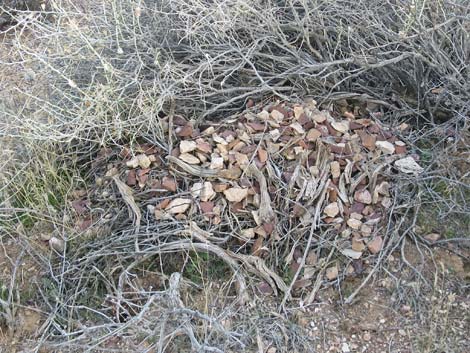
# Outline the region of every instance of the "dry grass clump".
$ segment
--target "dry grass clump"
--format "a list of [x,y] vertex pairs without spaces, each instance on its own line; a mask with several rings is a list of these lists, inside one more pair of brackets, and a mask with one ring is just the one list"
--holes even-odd
[[[158,147],[165,156],[171,153],[174,141],[165,126],[163,117],[182,114],[197,125],[209,119],[222,120],[239,112],[250,98],[259,101],[271,95],[290,101],[310,95],[325,106],[334,100],[341,114],[360,105],[365,113],[380,112],[376,117],[396,127],[405,120],[416,129],[400,138],[421,155],[427,173],[417,179],[405,176],[392,192],[395,203],[387,230],[392,236],[388,253],[401,247],[405,236],[421,238],[433,229],[416,232],[422,206],[431,205],[439,218],[468,215],[468,168],[455,166],[464,161],[466,139],[462,132],[468,129],[469,100],[468,67],[469,58],[468,25],[469,4],[457,1],[365,1],[276,1],[136,0],[86,1],[50,0],[44,11],[9,11],[15,20],[3,30],[2,39],[8,49],[1,58],[2,96],[0,135],[5,163],[0,172],[0,223],[2,236],[21,233],[25,250],[38,255],[40,266],[51,280],[38,286],[49,316],[42,328],[39,346],[46,340],[100,350],[105,339],[125,332],[125,337],[160,349],[174,337],[163,337],[162,325],[154,328],[146,316],[161,291],[135,284],[133,271],[158,270],[148,264],[174,252],[182,252],[184,261],[199,264],[194,250],[221,254],[219,249],[201,241],[198,249],[187,239],[175,240],[175,231],[186,230],[177,222],[150,223],[141,212],[144,253],[136,249],[136,234],[130,227],[112,231],[113,222],[119,223],[129,215],[125,206],[114,213],[107,209],[96,209],[94,231],[77,230],[71,222],[69,202],[84,182],[95,181],[93,164],[102,148],[132,146],[142,141]],[[173,333],[186,335],[185,344],[204,352],[243,347],[239,332],[251,332],[242,343],[247,346],[257,339],[251,330],[260,322],[236,325],[236,332],[219,329],[209,312],[178,308],[184,325],[176,329],[172,299],[165,299],[157,314],[168,319]],[[42,220],[54,225],[56,239],[64,239],[49,253],[32,241],[31,227]],[[239,291],[247,280],[241,274],[250,264],[225,259]],[[276,346],[288,350],[293,342],[306,343],[294,333],[283,340],[276,335]],[[116,189],[114,204],[125,199],[127,190],[114,181]],[[450,151],[455,160],[443,160],[436,151]],[[92,344],[88,339],[91,332],[102,332]],[[205,339],[201,332],[213,332],[215,338]],[[258,332],[261,343],[271,332]],[[366,281],[380,266],[381,256]],[[68,244],[73,246],[73,257],[68,257]],[[455,233],[458,240],[465,235],[463,231]],[[234,294],[226,286],[224,296]],[[117,299],[115,308],[107,300]],[[263,321],[276,321],[268,315]],[[106,298],[111,294],[120,298]]]

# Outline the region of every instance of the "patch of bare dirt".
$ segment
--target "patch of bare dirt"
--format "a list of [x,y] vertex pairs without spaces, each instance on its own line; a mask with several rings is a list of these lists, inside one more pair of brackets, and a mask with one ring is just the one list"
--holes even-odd
[[[468,294],[468,269],[465,269],[462,258],[445,249],[436,249],[435,254],[423,253],[417,246],[406,246],[405,253],[408,258],[413,260],[413,265],[420,268],[420,273],[431,286],[426,286],[412,268],[402,267],[402,260],[399,253],[387,263],[387,274],[381,275],[363,289],[352,305],[340,305],[341,293],[347,296],[347,291],[355,288],[360,282],[360,278],[345,282],[340,289],[332,288],[319,294],[319,302],[307,310],[298,312],[297,317],[298,323],[307,328],[316,341],[316,352],[368,352],[372,353],[393,352],[399,353],[410,352],[466,352],[470,342],[467,337],[470,326],[468,311],[470,306],[470,298]],[[420,254],[424,255],[424,261],[420,261]]]
[[41,282],[41,272],[33,258],[27,253],[13,240],[7,240],[3,239],[0,249],[0,284],[2,287],[2,300],[6,303],[1,309],[4,317],[0,325],[0,352],[15,352],[15,345],[22,344],[23,338],[34,338],[45,317],[41,315],[40,304],[35,301],[37,284]]

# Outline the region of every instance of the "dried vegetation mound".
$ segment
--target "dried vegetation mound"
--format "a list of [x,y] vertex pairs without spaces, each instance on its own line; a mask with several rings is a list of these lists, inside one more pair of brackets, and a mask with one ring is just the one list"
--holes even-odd
[[293,289],[307,293],[306,302],[312,302],[320,285],[349,275],[360,274],[381,252],[388,240],[388,211],[393,205],[391,173],[398,172],[417,174],[423,170],[407,152],[406,144],[396,136],[401,131],[388,128],[371,118],[362,117],[358,106],[355,113],[350,111],[319,110],[313,100],[305,103],[274,102],[256,105],[251,102],[248,110],[227,122],[196,125],[180,116],[161,117],[164,134],[173,146],[169,155],[156,144],[144,142],[119,148],[103,148],[93,162],[92,172],[96,177],[96,185],[88,190],[83,190],[71,204],[79,216],[75,219],[76,239],[69,246],[72,258],[83,236],[94,232],[88,227],[107,227],[110,239],[87,239],[87,247],[94,247],[93,263],[112,254],[146,254],[140,261],[169,252],[186,252],[190,250],[209,252],[227,262],[237,277],[240,300],[244,301],[248,297],[246,280],[240,271],[242,267],[258,277],[258,289],[265,294],[281,292],[288,300]]

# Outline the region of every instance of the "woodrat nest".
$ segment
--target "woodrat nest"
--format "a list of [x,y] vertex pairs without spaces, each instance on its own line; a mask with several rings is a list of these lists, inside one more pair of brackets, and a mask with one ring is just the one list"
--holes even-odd
[[[133,243],[107,244],[140,254],[142,261],[161,253],[195,250],[212,253],[225,261],[234,272],[240,300],[247,299],[247,282],[240,269],[256,274],[256,288],[264,295],[283,293],[287,301],[292,295],[304,295],[306,302],[312,302],[320,286],[344,277],[362,273],[381,252],[387,242],[386,217],[393,203],[391,174],[395,172],[420,173],[420,167],[407,153],[406,144],[398,139],[397,132],[379,123],[372,114],[370,118],[361,118],[359,110],[338,112],[318,109],[314,100],[301,103],[273,102],[263,105],[250,102],[246,111],[228,121],[196,125],[180,116],[168,116],[160,120],[167,142],[137,142],[121,149],[103,148],[94,162],[94,169],[98,175],[97,186],[74,201],[78,232],[86,232],[89,225],[106,225],[111,233],[134,237]],[[99,208],[110,212],[98,217],[92,211]]]

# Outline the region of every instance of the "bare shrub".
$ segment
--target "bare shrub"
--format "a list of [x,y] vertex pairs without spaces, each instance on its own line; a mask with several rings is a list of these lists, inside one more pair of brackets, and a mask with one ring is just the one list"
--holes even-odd
[[98,142],[158,132],[158,121],[154,118],[174,100],[176,111],[201,118],[205,117],[220,118],[240,109],[248,97],[257,98],[273,94],[283,97],[312,95],[321,100],[352,98],[379,103],[399,116],[416,115],[432,120],[466,116],[468,109],[468,23],[465,19],[469,6],[459,2],[372,1],[223,1],[148,1],[112,1],[107,4],[51,1],[50,21],[40,21],[41,15],[23,16],[8,33],[30,31],[35,41],[16,40],[15,46],[22,54],[23,63],[36,61],[38,70],[47,70],[50,87],[50,102],[40,107],[55,123],[33,123],[29,117],[21,117],[20,125],[34,127],[30,134],[68,141],[75,137],[91,139]]

